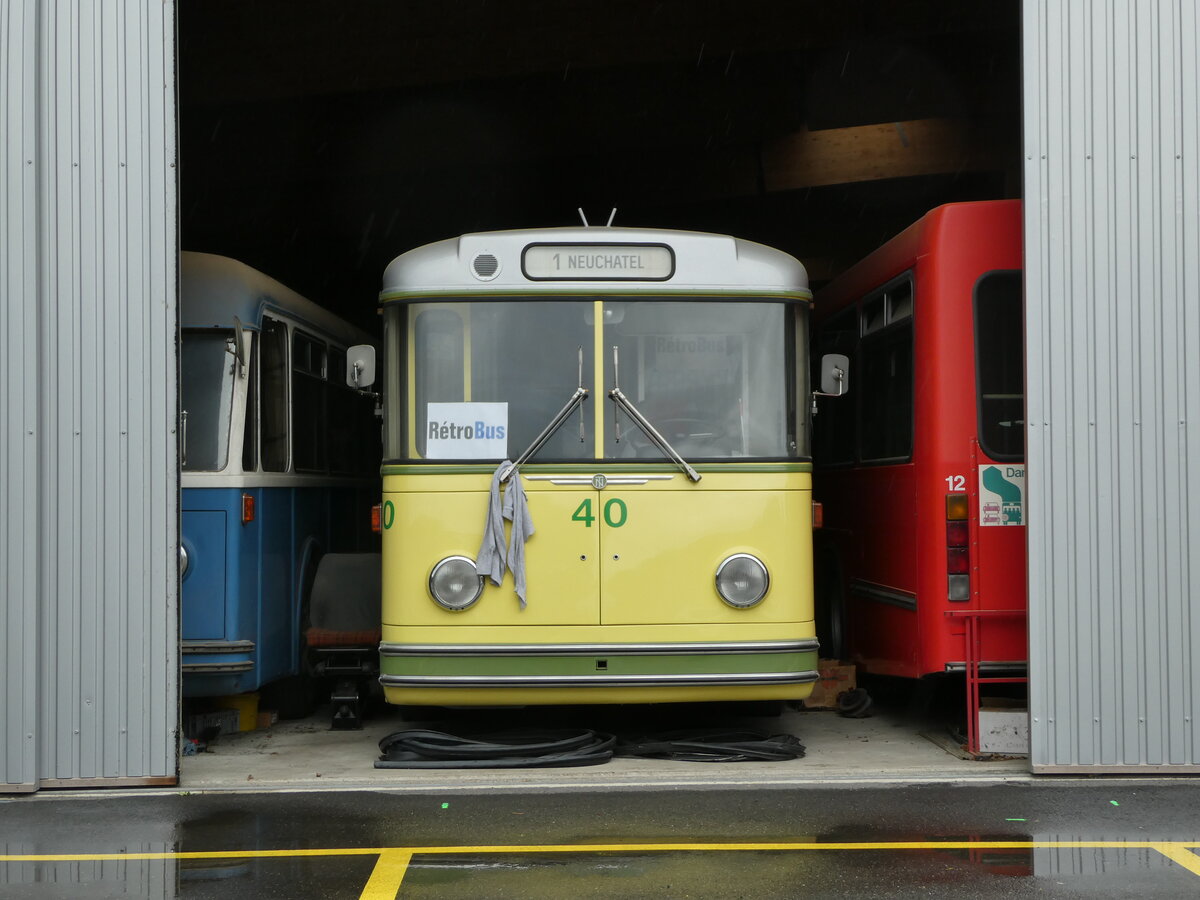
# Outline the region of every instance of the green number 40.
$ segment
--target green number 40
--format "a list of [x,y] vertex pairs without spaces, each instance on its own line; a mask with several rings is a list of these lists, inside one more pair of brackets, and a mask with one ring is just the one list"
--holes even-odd
[[[604,504],[603,511],[604,522],[610,527],[618,528],[624,525],[627,519],[627,508],[625,502],[619,498],[611,498]],[[584,522],[585,527],[591,527],[596,518],[592,511],[592,499],[589,497],[583,501],[571,516],[572,521]]]

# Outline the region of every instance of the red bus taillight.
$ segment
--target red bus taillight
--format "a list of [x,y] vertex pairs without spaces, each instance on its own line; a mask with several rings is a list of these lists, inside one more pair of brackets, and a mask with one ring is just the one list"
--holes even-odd
[[813,529],[823,529],[823,503],[814,501],[812,505],[813,507]]
[[371,531],[376,534],[381,534],[381,504],[376,504],[371,507],[371,516],[370,521],[371,527]]
[[948,572],[953,575],[967,575],[969,572],[969,552],[967,548],[959,548],[951,547],[947,549],[948,557]]
[[948,601],[963,602],[970,600],[970,562],[968,517],[969,513],[969,499],[967,494],[948,494],[946,498],[947,538]]
[[242,496],[242,524],[244,525],[254,521],[255,515],[255,498],[250,494],[244,493]]
[[947,546],[955,548],[965,548],[969,546],[969,530],[966,521],[952,521],[947,523]]

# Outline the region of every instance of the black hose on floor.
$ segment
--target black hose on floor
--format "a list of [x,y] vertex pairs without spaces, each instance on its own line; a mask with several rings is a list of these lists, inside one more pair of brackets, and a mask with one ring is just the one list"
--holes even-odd
[[380,740],[381,758],[374,763],[376,769],[460,768],[526,768],[587,766],[605,763],[612,758],[616,740],[613,735],[584,729],[582,730],[506,732],[476,737],[454,735],[435,731],[415,730],[395,732]]
[[718,762],[779,761],[801,758],[805,755],[805,748],[794,735],[784,734],[769,736],[754,732],[722,732],[685,731],[652,735],[619,743],[615,754],[624,757],[641,757],[681,761]]
[[380,741],[381,758],[374,763],[377,769],[514,768],[570,767],[602,764],[617,756],[705,762],[778,761],[802,758],[806,750],[796,737],[788,734],[769,736],[754,732],[732,731],[680,731],[645,736],[619,742],[613,735],[588,729],[551,731],[511,731],[479,736],[460,736],[441,732],[416,729],[391,733]]

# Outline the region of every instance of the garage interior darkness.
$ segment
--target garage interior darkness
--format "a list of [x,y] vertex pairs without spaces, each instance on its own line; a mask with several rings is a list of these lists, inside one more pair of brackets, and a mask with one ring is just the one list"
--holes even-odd
[[1019,2],[767,0],[554,0],[423,2],[306,0],[180,0],[179,69],[181,247],[237,257],[372,331],[378,331],[375,305],[383,268],[399,253],[427,242],[479,230],[577,224],[579,207],[601,225],[615,206],[619,225],[717,231],[774,245],[802,259],[817,287],[937,204],[953,201],[1021,196]]
[[1019,2],[770,0],[555,0],[416,2],[385,0],[181,0],[178,7],[181,247],[236,257],[377,334],[376,296],[388,261],[418,245],[472,231],[577,224],[579,206],[599,225],[615,206],[618,224],[721,232],[779,247],[803,260],[817,288],[935,206],[954,201],[1021,196],[1021,71]]

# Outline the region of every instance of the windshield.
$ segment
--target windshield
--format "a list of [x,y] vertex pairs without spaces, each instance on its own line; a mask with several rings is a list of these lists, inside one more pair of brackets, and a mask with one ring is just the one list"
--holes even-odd
[[[590,318],[592,302],[490,302],[482,303],[434,304],[414,306],[410,313],[413,352],[414,424],[410,452],[425,459],[498,460],[517,457],[542,431],[574,393],[580,382],[579,349],[583,347],[583,386],[592,389],[594,351]],[[538,460],[569,460],[593,457],[590,402],[583,405],[585,440],[581,442],[578,414],[559,429],[536,455]],[[389,452],[389,457],[409,455]]]
[[[532,462],[565,462],[599,458],[665,461],[665,456],[607,395],[617,383],[628,399],[681,455],[689,459],[790,458],[807,453],[807,435],[799,432],[795,396],[806,389],[796,381],[795,348],[806,341],[804,312],[793,303],[749,301],[604,300],[602,366],[596,366],[595,300],[542,300],[422,303],[385,309],[385,331],[390,357],[385,394],[390,397],[387,458],[472,461],[515,460],[550,423],[580,385],[580,357],[582,349],[582,385],[590,395],[537,452]],[[603,419],[603,439],[598,441],[597,412]],[[619,351],[619,371],[614,371],[613,346]],[[595,384],[597,369],[603,372],[602,384]]]
[[229,445],[235,359],[232,353],[234,336],[232,331],[207,330],[202,332],[188,331],[182,334],[180,366],[180,397],[181,411],[186,414],[183,453],[183,469],[189,471],[217,471],[225,468]]
[[[689,460],[711,458],[788,457],[797,455],[793,402],[789,399],[794,335],[785,303],[741,302],[662,302],[608,303],[604,347],[618,347],[619,370],[615,371],[611,348],[605,364],[606,387],[618,379],[621,390],[680,455]],[[629,419],[608,403],[603,454],[607,458],[662,458],[662,454]]]

